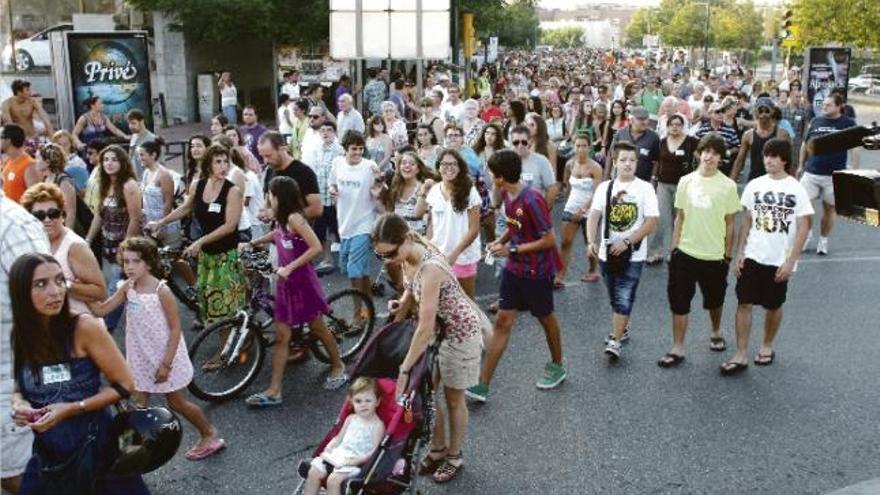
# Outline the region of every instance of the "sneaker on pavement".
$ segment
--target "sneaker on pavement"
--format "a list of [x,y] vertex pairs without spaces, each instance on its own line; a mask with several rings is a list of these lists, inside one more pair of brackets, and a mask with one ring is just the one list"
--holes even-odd
[[487,398],[489,391],[489,387],[485,384],[480,383],[465,390],[466,397],[470,398],[479,402],[483,403],[487,402]]
[[[623,335],[621,337],[618,341],[619,344],[623,344],[625,342],[629,340],[630,336],[629,328],[627,327],[624,331]],[[609,334],[605,339],[605,343],[608,344],[610,340],[614,340],[613,338],[613,334]]]
[[545,366],[543,373],[536,384],[537,388],[544,390],[547,390],[555,388],[564,381],[567,375],[565,368],[561,365],[549,361]]
[[616,359],[620,357],[621,349],[621,343],[611,338],[607,343],[604,351],[607,355],[613,359]]
[[828,255],[828,239],[820,236],[816,249],[816,255]]

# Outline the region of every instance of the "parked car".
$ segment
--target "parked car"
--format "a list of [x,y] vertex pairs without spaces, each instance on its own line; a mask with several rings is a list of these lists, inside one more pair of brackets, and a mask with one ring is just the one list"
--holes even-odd
[[880,65],[870,64],[862,67],[861,73],[857,76],[849,79],[849,90],[855,93],[876,93],[878,88],[880,88]]
[[[37,68],[46,68],[51,66],[51,50],[49,38],[49,33],[57,31],[65,31],[74,29],[72,24],[60,24],[39,32],[28,38],[16,41],[15,44],[15,51],[14,66],[16,71],[28,71]],[[3,48],[2,57],[4,65],[9,66],[13,65],[12,43]]]

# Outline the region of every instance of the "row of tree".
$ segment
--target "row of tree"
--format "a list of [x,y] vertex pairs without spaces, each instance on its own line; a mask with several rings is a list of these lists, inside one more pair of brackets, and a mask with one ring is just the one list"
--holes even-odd
[[[723,49],[755,49],[778,36],[781,26],[782,11],[789,9],[793,12],[793,35],[788,44],[798,52],[807,46],[835,43],[863,48],[880,48],[880,5],[877,0],[791,0],[788,5],[764,9],[762,13],[757,10],[751,0],[662,0],[658,7],[642,8],[635,13],[626,29],[625,46],[641,47],[644,34],[660,35],[663,44],[682,47],[698,47],[704,45],[707,35],[710,46]],[[708,14],[710,30],[705,29]]]
[[[242,39],[273,39],[277,44],[307,46],[329,41],[329,0],[125,0],[132,6],[144,11],[159,11],[172,16],[176,20],[174,27],[184,32],[190,40],[198,43],[215,44],[233,43]],[[469,11],[475,14],[475,28],[479,38],[484,39],[490,35],[499,37],[499,43],[505,46],[534,46],[539,23],[536,11],[537,0],[460,0],[461,11]]]

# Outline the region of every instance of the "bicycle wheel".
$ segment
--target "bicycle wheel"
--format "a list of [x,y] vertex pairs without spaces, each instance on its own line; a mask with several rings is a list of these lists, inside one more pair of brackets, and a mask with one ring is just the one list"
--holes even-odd
[[[375,313],[373,301],[362,292],[355,289],[345,289],[331,295],[327,301],[330,311],[324,316],[324,320],[336,341],[342,361],[347,361],[358,353],[371,334],[375,320]],[[329,356],[318,338],[311,334],[310,339],[310,346],[316,358],[322,362],[329,363]],[[356,310],[359,306],[360,318],[356,318]],[[358,319],[362,322],[362,326],[354,326]]]
[[194,370],[193,378],[188,388],[191,393],[200,399],[211,402],[219,402],[230,399],[243,391],[254,381],[262,367],[266,344],[259,329],[252,325],[243,329],[243,318],[239,316],[218,322],[201,331],[191,345],[189,351]]

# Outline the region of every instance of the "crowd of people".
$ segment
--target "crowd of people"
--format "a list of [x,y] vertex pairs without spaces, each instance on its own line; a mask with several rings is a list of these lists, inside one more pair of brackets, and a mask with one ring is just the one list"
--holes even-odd
[[[460,85],[442,66],[429,66],[424,79],[373,67],[363,87],[353,86],[347,75],[329,100],[320,84],[300,85],[297,71],[285,73],[273,130],[261,123],[254,106],[241,107],[232,75],[224,72],[218,82],[222,103],[207,132],[189,137],[182,171],[163,165],[163,140],[146,129],[143,112],[131,109],[123,131],[104,114],[100,97],[88,98],[73,130],[55,130],[24,80],[12,83],[13,96],[2,105],[3,192],[0,196],[0,289],[2,344],[3,487],[32,494],[41,488],[41,468],[70,458],[95,426],[107,428],[108,406],[130,392],[143,405],[156,393],[198,430],[199,440],[185,456],[203,460],[226,447],[216,428],[184,391],[194,372],[186,352],[177,303],[159,275],[156,246],[180,246],[189,260],[178,272],[197,288],[200,325],[226,318],[246,305],[248,282],[239,253],[269,245],[276,261],[276,336],[268,388],[245,399],[255,409],[282,405],[283,372],[290,357],[303,351],[291,345],[291,328],[307,324],[328,350],[331,366],[323,387],[337,390],[350,380],[322,317],[328,306],[316,272],[339,270],[355,288],[370,296],[379,258],[396,292],[388,306],[393,319],[416,318],[417,326],[409,352],[400,366],[400,391],[411,368],[435,339],[441,339],[436,377],[446,401],[437,413],[431,449],[418,468],[439,484],[453,480],[464,466],[462,447],[468,422],[467,397],[485,403],[519,311],[530,311],[544,330],[550,357],[535,382],[538,389],[556,389],[567,377],[562,331],[554,310],[554,293],[570,283],[565,274],[582,269],[582,283],[605,283],[613,317],[603,352],[617,360],[631,335],[629,320],[645,265],[667,264],[672,346],[656,363],[666,369],[681,364],[691,304],[698,285],[711,320],[710,350],[726,351],[722,311],[731,268],[736,282],[736,353],[720,367],[725,376],[747,369],[752,306],[767,310],[764,338],[752,362],[771,365],[788,284],[811,234],[812,200],[821,199],[823,212],[816,253],[827,256],[835,212],[831,172],[859,164],[844,153],[812,155],[804,144],[813,137],[856,125],[841,93],[829,94],[816,115],[795,70],[780,83],[755,80],[750,71],[731,64],[706,73],[693,72],[673,54],[648,59],[592,49],[541,52],[508,52],[501,61],[481,67],[475,82]],[[376,440],[375,384],[357,381],[348,394],[360,412],[347,426],[360,434],[355,456],[336,462],[331,450],[313,463],[308,488],[313,494],[323,480],[335,487],[368,458]],[[497,315],[492,323],[475,300],[480,269],[499,277],[499,298],[484,310]],[[107,479],[108,493],[146,491],[140,478]],[[110,337],[125,311],[125,358]],[[576,238],[584,241],[587,257],[573,260]]]

